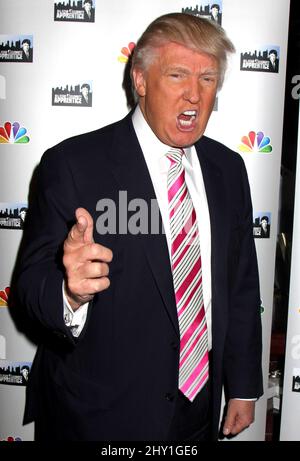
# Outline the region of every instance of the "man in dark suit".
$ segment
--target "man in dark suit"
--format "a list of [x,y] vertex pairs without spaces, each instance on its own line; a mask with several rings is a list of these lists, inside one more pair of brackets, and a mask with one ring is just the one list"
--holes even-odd
[[220,25],[222,25],[222,14],[220,11],[220,6],[217,4],[212,4],[210,9],[211,15],[211,20],[215,21]]
[[227,54],[235,50],[222,29],[212,22],[190,15],[172,13],[152,22],[138,42],[133,57],[131,74],[138,100],[137,107],[122,120],[99,130],[67,140],[47,152],[41,160],[36,198],[30,207],[17,281],[19,300],[43,334],[31,371],[24,422],[36,421],[36,440],[216,440],[218,435],[222,388],[224,384],[228,406],[223,431],[225,435],[238,433],[253,422],[255,401],[262,393],[260,300],[256,257],[252,231],[252,209],[246,170],[239,155],[203,135],[214,104],[216,93],[223,83]]
[[279,62],[277,50],[273,49],[271,50],[270,50],[268,55],[269,61],[269,72],[278,73],[279,69]]
[[29,39],[24,39],[22,42],[22,61],[28,62],[32,62],[33,58],[32,48],[31,47],[31,43]]
[[83,4],[84,12],[84,20],[90,22],[94,22],[95,18],[95,9],[94,11],[92,0],[84,0]]
[[90,92],[90,85],[87,83],[85,83],[81,85],[81,93],[82,97],[81,102],[82,105],[91,107],[92,105],[92,95]]
[[270,227],[269,220],[268,216],[262,216],[260,220],[261,233],[260,236],[262,238],[269,238],[270,236]]

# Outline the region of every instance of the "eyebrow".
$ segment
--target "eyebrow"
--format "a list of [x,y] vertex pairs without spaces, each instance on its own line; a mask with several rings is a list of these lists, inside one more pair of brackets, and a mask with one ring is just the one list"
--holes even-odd
[[[188,74],[192,73],[188,68],[180,66],[170,66],[165,69],[165,73],[172,72],[178,72],[186,74]],[[219,75],[219,71],[208,68],[201,71],[201,75],[208,75],[215,76]]]
[[190,73],[190,72],[186,67],[178,66],[170,66],[165,69],[165,72],[175,72]]

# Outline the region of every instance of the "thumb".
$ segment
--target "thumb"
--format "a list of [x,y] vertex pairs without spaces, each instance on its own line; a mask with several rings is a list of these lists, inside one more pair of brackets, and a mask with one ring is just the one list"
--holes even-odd
[[232,411],[229,408],[226,416],[223,428],[223,434],[226,436],[230,434],[235,424],[235,422],[236,414]]
[[70,236],[74,244],[75,243],[86,244],[94,242],[93,235],[93,219],[90,214],[86,209],[82,208],[77,208],[75,214],[76,218],[76,222],[72,228],[70,234]]

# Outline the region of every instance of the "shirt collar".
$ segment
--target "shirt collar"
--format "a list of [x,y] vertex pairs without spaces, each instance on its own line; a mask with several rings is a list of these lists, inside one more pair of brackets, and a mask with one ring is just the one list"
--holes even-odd
[[[145,155],[151,149],[151,155],[156,157],[157,161],[163,161],[164,157],[166,160],[166,155],[170,147],[160,141],[154,133],[145,119],[143,114],[139,105],[138,104],[132,116],[132,120],[134,128],[138,138],[141,148]],[[192,150],[194,149],[188,148],[184,149],[186,161],[192,166]]]

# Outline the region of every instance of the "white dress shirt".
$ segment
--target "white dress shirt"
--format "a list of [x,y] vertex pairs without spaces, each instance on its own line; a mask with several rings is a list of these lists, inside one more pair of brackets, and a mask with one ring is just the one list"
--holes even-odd
[[[183,157],[182,162],[185,169],[185,177],[187,186],[195,209],[199,231],[202,266],[203,294],[208,332],[208,337],[209,351],[211,348],[211,241],[210,220],[207,199],[200,164],[195,147],[184,149],[185,154]],[[159,140],[145,120],[139,106],[135,110],[132,119],[134,128],[146,162],[155,192],[161,214],[168,246],[171,265],[171,238],[169,214],[167,179],[168,172],[170,165],[170,161],[166,156],[170,148]]]
[[70,328],[71,332],[74,337],[78,337],[80,334],[85,324],[87,316],[88,308],[89,303],[88,302],[82,305],[74,312],[72,308],[66,297],[64,288],[65,284],[63,281],[62,290],[63,296],[64,314],[63,312],[64,317],[64,321],[67,327]]

